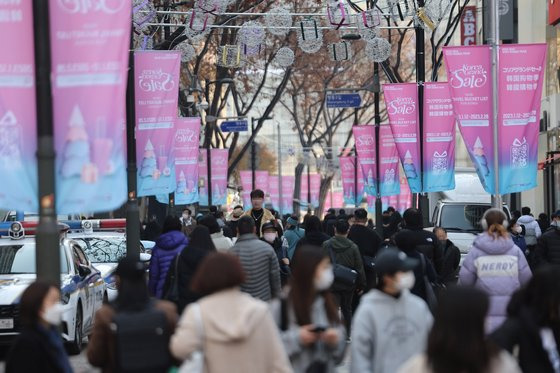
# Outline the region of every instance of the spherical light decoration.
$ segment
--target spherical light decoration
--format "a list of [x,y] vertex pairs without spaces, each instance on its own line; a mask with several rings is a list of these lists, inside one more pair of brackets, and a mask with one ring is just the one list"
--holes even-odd
[[278,65],[282,67],[288,67],[290,66],[294,63],[295,57],[293,50],[287,47],[282,47],[277,51],[273,61]]
[[297,31],[298,37],[298,42],[305,41],[311,41],[322,40],[323,36],[322,31],[319,26],[315,19],[310,18],[306,18],[298,23]]
[[149,27],[147,24],[152,22],[156,16],[156,11],[152,3],[153,2],[142,0],[133,0],[133,7],[132,11],[133,15],[133,24],[136,30],[141,32],[145,30]]
[[328,50],[329,56],[332,61],[343,61],[348,60],[352,58],[352,51],[350,43],[342,41],[344,42],[329,44],[327,48]]
[[367,16],[363,14],[371,12],[369,11],[361,13],[355,15],[355,22],[357,26],[358,33],[363,40],[369,41],[379,36],[379,31],[378,27],[381,22],[376,17],[372,18],[369,15]]
[[239,42],[249,46],[255,46],[259,45],[263,43],[266,35],[265,30],[263,26],[260,22],[254,21],[248,21],[242,25],[239,31]]
[[349,9],[346,3],[342,0],[328,0],[326,7],[327,14],[327,18],[331,26],[333,26],[336,30],[343,26],[349,26],[351,19]]
[[279,36],[283,36],[288,34],[293,23],[292,17],[288,9],[282,6],[271,9],[265,16],[265,23],[268,29],[271,34]]
[[311,54],[318,52],[321,49],[323,42],[322,38],[318,40],[310,40],[300,41],[299,44],[300,49],[306,53]]
[[210,27],[209,26],[213,24],[215,17],[214,15],[208,13],[204,13],[201,11],[191,10],[186,14],[185,21],[185,30],[184,32],[188,39],[193,43],[197,42],[203,39],[207,36],[210,31]]
[[149,50],[153,49],[153,39],[151,35],[141,34],[143,33],[139,34],[134,33],[134,49],[138,51]]
[[195,3],[195,7],[207,13],[222,13],[226,11],[228,4],[229,6],[229,1],[221,0],[197,0]]
[[366,42],[366,46],[365,51],[366,55],[375,62],[382,62],[388,59],[391,53],[391,45],[386,39],[378,37],[370,41]]
[[194,47],[192,45],[185,42],[183,42],[174,48],[177,50],[181,52],[181,61],[184,62],[188,62],[192,60],[196,57],[196,51]]

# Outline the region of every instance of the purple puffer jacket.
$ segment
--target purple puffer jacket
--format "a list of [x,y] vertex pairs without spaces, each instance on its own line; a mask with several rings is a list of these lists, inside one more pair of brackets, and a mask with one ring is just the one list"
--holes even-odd
[[188,238],[180,231],[171,231],[161,235],[156,241],[156,243],[152,250],[152,254],[149,269],[149,279],[148,286],[151,294],[160,299],[163,297],[163,289],[168,271],[175,256],[183,250],[188,245]]
[[465,285],[473,285],[485,291],[490,297],[490,302],[486,330],[489,333],[502,324],[506,317],[506,309],[512,294],[523,285],[528,282],[532,275],[524,254],[513,242],[511,238],[497,238],[485,232],[477,237],[462,265],[460,272],[460,284]]

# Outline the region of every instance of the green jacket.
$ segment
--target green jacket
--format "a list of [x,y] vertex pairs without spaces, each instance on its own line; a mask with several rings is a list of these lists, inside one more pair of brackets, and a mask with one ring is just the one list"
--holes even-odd
[[[332,250],[332,254],[336,263],[347,267],[356,270],[359,275],[357,282],[357,287],[365,288],[366,284],[365,274],[362,259],[357,245],[347,238],[345,237],[335,235],[334,237],[324,242],[322,246],[326,255],[330,257],[330,250]],[[334,291],[349,290],[347,286],[342,285],[335,282],[331,289]]]

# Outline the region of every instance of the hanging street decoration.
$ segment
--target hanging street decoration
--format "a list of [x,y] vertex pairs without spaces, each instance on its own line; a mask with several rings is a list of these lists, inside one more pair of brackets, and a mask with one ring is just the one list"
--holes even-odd
[[191,40],[192,44],[199,41],[206,37],[210,30],[209,26],[213,24],[215,18],[212,14],[208,13],[204,13],[203,11],[193,9],[186,14],[185,25],[185,34],[187,38]]
[[323,35],[321,30],[318,26],[317,20],[311,18],[307,18],[299,22],[297,32],[298,30],[298,43],[300,47],[304,52],[309,53],[316,53],[321,47],[323,43]]
[[238,36],[239,42],[252,47],[257,46],[263,43],[266,36],[266,33],[263,26],[260,22],[256,21],[249,21],[244,23],[239,32]]
[[240,66],[241,60],[241,47],[238,45],[226,45],[218,47],[216,64],[223,67],[230,68],[236,68]]
[[133,7],[132,11],[133,15],[133,25],[137,31],[141,32],[145,30],[150,26],[146,25],[151,22],[156,16],[156,11],[151,1],[147,0],[133,0]]
[[347,42],[344,41],[339,43],[333,43],[328,45],[328,50],[329,56],[332,61],[343,61],[348,60],[352,58],[352,52],[351,45]]
[[266,14],[265,19],[265,23],[267,27],[268,32],[274,35],[279,36],[284,36],[288,34],[293,23],[292,17],[288,9],[280,6],[272,9]]
[[382,62],[389,58],[391,51],[391,44],[384,38],[377,37],[369,41],[366,42],[365,52],[367,56],[375,62]]
[[330,24],[332,26],[337,30],[344,26],[350,26],[350,19],[349,10],[348,6],[344,0],[328,0],[326,5],[327,11],[327,17]]
[[377,9],[372,9],[360,13],[355,15],[355,22],[358,28],[358,32],[362,39],[369,41],[379,36],[378,29],[381,23],[381,19],[379,13]]
[[291,66],[294,62],[295,58],[295,54],[294,53],[290,48],[286,47],[281,47],[277,52],[275,56],[273,61],[277,64],[282,67],[287,67]]
[[188,62],[192,60],[196,57],[196,51],[193,46],[185,42],[178,44],[175,49],[181,52],[181,61],[184,62]]

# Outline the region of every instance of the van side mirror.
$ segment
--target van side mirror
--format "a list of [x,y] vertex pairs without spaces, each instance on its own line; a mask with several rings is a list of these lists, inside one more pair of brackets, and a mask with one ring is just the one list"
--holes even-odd
[[92,273],[91,269],[87,266],[83,265],[80,264],[78,267],[78,273],[80,277],[84,278],[91,274]]

